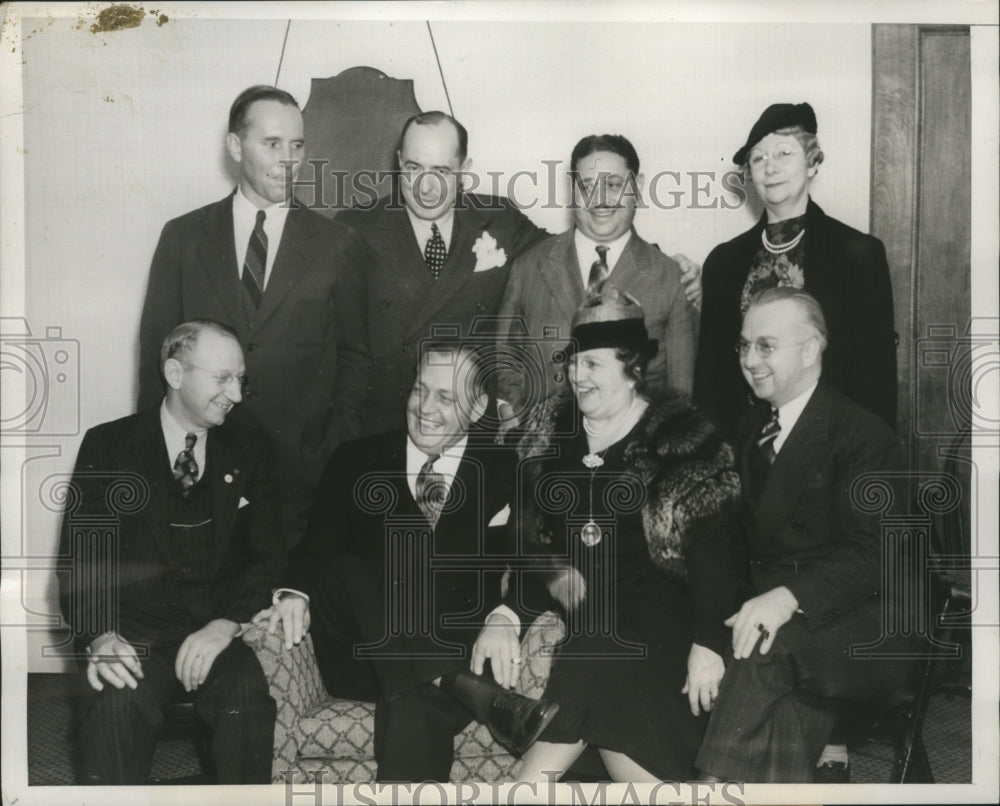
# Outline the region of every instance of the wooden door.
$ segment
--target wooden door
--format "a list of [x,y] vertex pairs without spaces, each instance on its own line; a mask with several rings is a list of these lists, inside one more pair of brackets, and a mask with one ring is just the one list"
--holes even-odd
[[976,344],[971,332],[971,159],[971,75],[969,26],[873,25],[873,137],[871,231],[886,244],[894,292],[899,374],[899,433],[907,444],[911,470],[932,472],[944,469],[945,458],[966,443],[972,426],[972,390]]

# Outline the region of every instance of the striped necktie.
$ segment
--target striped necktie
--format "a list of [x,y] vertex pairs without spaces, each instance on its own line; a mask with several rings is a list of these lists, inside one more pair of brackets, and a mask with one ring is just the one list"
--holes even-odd
[[769,464],[773,464],[776,454],[774,443],[781,429],[779,419],[778,410],[772,407],[771,413],[770,417],[761,430],[760,434],[756,442],[758,448]]
[[588,280],[588,286],[587,290],[589,295],[600,293],[601,288],[609,275],[609,270],[607,262],[607,254],[609,250],[608,246],[602,244],[595,247],[598,254],[598,259],[592,264]]
[[440,457],[436,455],[430,455],[419,471],[416,482],[416,503],[433,528],[437,522],[445,503],[447,492],[444,476],[433,469],[434,462]]
[[264,210],[258,210],[255,225],[250,237],[243,266],[242,279],[244,290],[244,301],[248,317],[252,319],[260,305],[265,283],[265,270],[267,258],[268,239],[264,229],[266,214]]

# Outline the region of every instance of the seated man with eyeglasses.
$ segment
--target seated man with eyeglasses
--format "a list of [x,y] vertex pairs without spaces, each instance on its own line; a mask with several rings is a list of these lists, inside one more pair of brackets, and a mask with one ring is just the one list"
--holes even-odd
[[196,320],[176,326],[163,341],[160,364],[167,392],[158,407],[91,428],[84,437],[68,494],[59,553],[73,560],[70,573],[61,579],[60,604],[80,659],[86,659],[86,679],[95,693],[85,701],[80,740],[87,784],[146,784],[164,706],[188,691],[198,715],[213,729],[211,748],[218,784],[269,783],[276,706],[254,651],[236,638],[255,612],[268,604],[282,565],[281,506],[273,450],[265,434],[226,419],[246,384],[243,353],[235,333],[214,321]]
[[[756,594],[724,623],[732,628],[732,652],[696,764],[707,780],[739,780],[751,782],[812,782],[815,764],[834,727],[836,699],[878,699],[903,683],[910,661],[883,656],[909,648],[910,637],[883,633],[883,614],[891,620],[901,601],[882,602],[883,551],[879,515],[863,511],[852,497],[852,485],[863,474],[894,474],[905,467],[899,445],[886,424],[820,379],[828,329],[819,302],[805,291],[787,286],[760,291],[750,302],[736,348],[743,374],[759,401],[742,419],[738,445],[751,583]],[[852,657],[852,647],[880,641],[879,657]]]

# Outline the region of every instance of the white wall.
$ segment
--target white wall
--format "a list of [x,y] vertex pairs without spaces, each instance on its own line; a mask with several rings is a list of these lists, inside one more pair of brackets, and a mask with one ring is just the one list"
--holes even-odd
[[[162,226],[168,219],[226,195],[232,185],[222,146],[228,108],[235,95],[249,84],[274,82],[287,21],[174,19],[159,27],[151,16],[139,28],[95,35],[75,17],[25,21],[23,31],[25,230],[25,315],[36,336],[52,325],[79,343],[79,433],[33,441],[50,454],[25,464],[21,483],[25,552],[43,558],[56,550],[58,515],[41,504],[38,492],[48,475],[70,471],[84,429],[133,411],[138,327],[149,262]],[[713,245],[749,227],[756,216],[749,209],[691,209],[694,202],[708,204],[722,193],[717,182],[698,200],[692,195],[688,171],[724,172],[758,114],[770,102],[810,100],[816,110],[826,160],[814,185],[814,196],[830,214],[867,230],[870,144],[870,25],[450,22],[432,24],[455,115],[468,126],[474,168],[481,173],[538,170],[540,199],[551,197],[542,160],[565,160],[578,138],[592,132],[621,132],[635,142],[648,183],[656,172],[679,171],[683,182],[661,181],[661,198],[682,189],[677,209],[642,209],[635,224],[645,238],[701,261]],[[417,103],[424,109],[447,107],[425,22],[295,21],[291,23],[279,83],[306,105],[311,81],[360,64],[375,67],[395,78],[413,78]],[[40,570],[27,578],[27,623],[37,623],[56,610],[53,576]],[[554,232],[568,225],[564,210],[535,208],[527,214]],[[46,635],[30,635],[29,666],[35,671],[55,668],[38,650]],[[556,197],[564,199],[563,165]]]

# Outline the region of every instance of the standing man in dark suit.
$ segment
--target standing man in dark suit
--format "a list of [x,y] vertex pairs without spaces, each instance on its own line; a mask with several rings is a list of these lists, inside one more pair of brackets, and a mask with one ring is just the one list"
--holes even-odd
[[521,753],[554,717],[557,706],[509,692],[498,683],[517,677],[519,658],[493,659],[492,680],[470,670],[471,648],[483,624],[500,601],[506,529],[492,535],[490,525],[504,521],[515,476],[514,453],[469,430],[487,409],[483,352],[457,342],[426,344],[406,409],[407,430],[366,437],[339,447],[324,475],[305,539],[290,556],[285,580],[270,615],[269,631],[282,621],[286,648],[298,642],[310,627],[324,684],[333,695],[375,701],[375,753],[380,781],[448,781],[453,761],[453,738],[475,717]]
[[496,315],[513,259],[545,234],[506,199],[465,193],[461,189],[461,174],[471,167],[466,128],[451,116],[437,110],[416,115],[404,124],[398,152],[399,172],[390,195],[379,200],[370,210],[352,209],[339,214],[337,220],[358,231],[368,251],[368,318],[371,364],[364,427],[365,433],[378,433],[403,427],[402,413],[415,377],[420,341],[432,336],[432,325],[455,327],[461,337],[468,337],[474,319]]
[[194,318],[211,318],[229,325],[240,337],[252,382],[236,418],[267,430],[274,444],[282,488],[286,539],[293,545],[301,534],[318,475],[338,442],[357,436],[367,382],[368,355],[363,248],[354,233],[297,203],[289,191],[302,159],[303,118],[292,95],[273,87],[256,85],[240,94],[231,107],[226,146],[231,159],[239,166],[239,187],[224,199],[166,223],[154,256],[140,328],[139,408],[151,406],[163,395],[157,355],[164,335],[180,322]]
[[568,341],[573,316],[589,294],[596,294],[607,280],[639,302],[646,314],[646,330],[659,341],[659,350],[648,366],[647,377],[652,387],[687,394],[691,393],[698,324],[696,303],[700,298],[700,269],[681,255],[671,259],[639,237],[632,227],[643,184],[638,155],[630,142],[622,135],[592,135],[584,138],[572,149],[571,166],[574,227],[533,247],[514,263],[501,306],[501,343],[523,341],[525,337],[542,345],[541,364],[535,374],[528,370],[504,374],[498,396],[512,408],[502,407],[501,416],[518,419],[534,403],[568,385],[560,356]]
[[[879,518],[860,511],[851,498],[852,484],[861,474],[898,471],[904,467],[899,445],[887,425],[821,380],[822,356],[828,334],[820,303],[805,291],[786,286],[767,289],[754,297],[744,318],[738,349],[745,378],[762,404],[749,412],[742,423],[740,469],[747,509],[751,581],[756,594],[725,622],[733,628],[733,657],[727,668],[696,764],[711,779],[757,782],[812,782],[816,761],[834,726],[833,698],[872,698],[882,696],[905,681],[907,661],[852,657],[851,647],[881,638],[883,607],[896,608],[902,603],[881,601],[883,561]],[[890,635],[881,649],[906,649],[907,638]]]
[[[162,344],[161,365],[167,386],[166,397],[154,408],[88,430],[81,446],[72,483],[74,504],[64,519],[60,553],[74,560],[74,569],[61,589],[61,606],[79,652],[87,656],[86,678],[96,692],[82,724],[81,744],[88,783],[140,785],[147,780],[164,705],[183,691],[193,692],[196,712],[214,729],[211,745],[219,784],[269,782],[276,706],[254,652],[237,638],[244,624],[266,603],[281,574],[280,499],[272,449],[265,435],[227,420],[230,410],[241,401],[245,367],[237,335],[212,321],[194,321],[175,327]],[[105,515],[115,499],[131,511],[119,517],[114,545],[100,551],[90,541],[101,538],[93,519]],[[109,555],[115,559],[108,568],[97,560]]]

